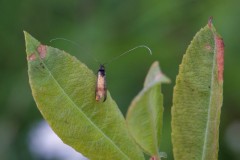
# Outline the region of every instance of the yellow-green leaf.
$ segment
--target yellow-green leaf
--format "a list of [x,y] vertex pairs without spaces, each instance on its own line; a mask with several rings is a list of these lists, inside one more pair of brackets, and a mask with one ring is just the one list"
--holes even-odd
[[28,64],[28,74],[33,96],[38,108],[43,116],[47,121],[58,136],[66,143],[92,160],[140,160],[144,159],[141,151],[131,138],[127,130],[124,118],[108,92],[107,100],[104,103],[96,102],[95,97],[96,76],[92,71],[74,57],[58,49],[43,45],[26,32],[25,31],[26,48]]
[[145,152],[151,156],[160,157],[159,153],[160,141],[162,133],[162,128],[163,120],[162,122],[163,114],[163,96],[161,92],[161,83],[169,82],[169,79],[161,72],[157,61],[151,67],[145,80],[144,87],[140,93],[135,97],[130,106],[127,115],[127,122],[128,128],[131,134],[139,145]]
[[218,147],[219,127],[223,93],[223,61],[224,47],[222,38],[217,34],[215,29],[210,20],[209,24],[207,25],[196,34],[183,58],[176,81],[176,85],[174,89],[172,113],[172,138],[174,157],[175,160],[218,160]]

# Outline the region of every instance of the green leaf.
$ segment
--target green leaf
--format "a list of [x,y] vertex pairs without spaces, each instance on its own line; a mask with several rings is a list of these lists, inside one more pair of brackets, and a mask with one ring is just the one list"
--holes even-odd
[[38,108],[43,116],[47,121],[55,132],[64,142],[91,159],[118,160],[140,160],[144,159],[143,154],[130,136],[127,129],[124,118],[114,101],[108,92],[107,100],[104,103],[96,102],[95,97],[96,76],[92,71],[87,68],[84,64],[80,62],[74,57],[58,49],[47,46],[41,44],[28,33],[24,32],[25,36],[29,79],[33,96]]
[[160,157],[159,152],[160,140],[162,133],[162,128],[163,120],[162,122],[163,114],[163,96],[161,92],[161,83],[170,82],[168,78],[161,73],[158,62],[154,62],[149,71],[147,76],[145,80],[144,87],[140,93],[135,97],[131,104],[127,113],[127,122],[128,128],[131,134],[142,149],[149,155],[154,156]]
[[176,85],[174,89],[172,113],[172,139],[174,155],[175,160],[182,160],[186,159],[197,160],[218,160],[218,147],[220,115],[223,96],[223,61],[224,47],[222,38],[216,33],[215,29],[210,20],[208,25],[207,25],[197,33],[189,46],[180,66],[179,73],[176,79]]

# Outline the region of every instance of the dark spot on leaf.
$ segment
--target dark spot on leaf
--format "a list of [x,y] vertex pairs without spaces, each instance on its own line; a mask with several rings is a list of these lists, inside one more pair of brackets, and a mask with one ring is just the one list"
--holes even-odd
[[46,51],[47,49],[45,45],[40,45],[40,47],[39,45],[37,49],[40,57],[42,59],[46,57]]
[[208,86],[209,89],[212,87]]
[[64,123],[69,124],[69,121],[68,120],[64,120]]
[[27,55],[27,60],[29,61],[33,61],[37,58],[36,57],[35,53],[30,54],[28,57]]
[[45,67],[43,63],[41,61],[40,66],[43,68],[41,69],[45,69]]

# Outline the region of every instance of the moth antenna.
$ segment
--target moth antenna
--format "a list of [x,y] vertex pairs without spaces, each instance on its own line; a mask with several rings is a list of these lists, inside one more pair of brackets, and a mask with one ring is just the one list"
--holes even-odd
[[[74,41],[64,38],[56,38],[52,39],[48,42],[52,43],[54,41],[61,40],[71,43],[73,45],[78,46],[76,47],[86,50],[84,48],[79,45],[79,44]],[[94,59],[94,61],[100,65],[101,63],[91,54],[88,55],[93,59]]]
[[151,50],[148,46],[144,45],[141,45],[137,46],[123,53],[118,56],[115,57],[103,64],[104,65],[106,65],[112,62],[125,55],[126,54],[127,54],[136,49],[141,48],[146,48],[149,52],[150,55],[152,55],[152,51]]

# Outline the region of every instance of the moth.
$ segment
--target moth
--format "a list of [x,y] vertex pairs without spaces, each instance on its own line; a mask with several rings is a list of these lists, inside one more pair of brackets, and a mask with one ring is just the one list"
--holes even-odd
[[[105,102],[107,98],[107,89],[106,76],[105,65],[106,65],[114,61],[124,55],[127,54],[132,51],[138,48],[146,48],[149,52],[150,55],[152,55],[152,52],[150,48],[145,45],[139,45],[121,54],[120,55],[113,58],[109,61],[105,63],[101,64],[100,65],[99,69],[97,73],[97,78],[95,90],[95,100],[98,102]],[[56,38],[49,41],[51,42],[57,40],[63,40],[71,43],[79,47],[79,46],[76,42],[63,38]],[[96,59],[91,55],[90,55],[96,62],[100,62]]]
[[152,53],[149,47],[148,47],[144,45],[140,45],[140,46],[135,47],[119,55],[120,56],[115,57],[106,63],[102,64],[101,63],[99,69],[97,73],[97,77],[95,93],[95,98],[97,102],[105,102],[107,98],[107,88],[106,77],[105,64],[108,64],[114,61],[124,55],[138,48],[143,47],[147,49],[148,49],[149,53],[152,54]]
[[106,78],[105,68],[104,65],[100,65],[100,67],[98,71],[97,76],[96,88],[95,93],[96,97],[96,101],[100,102],[104,102],[106,100],[107,96]]

